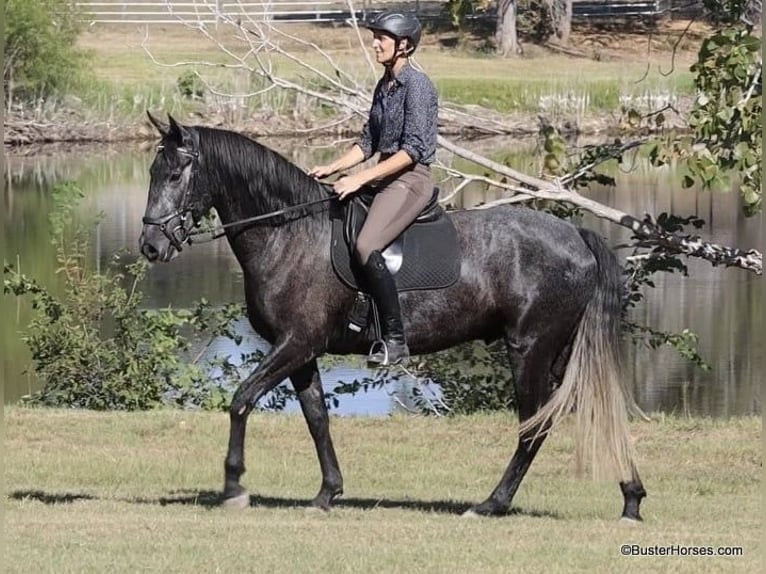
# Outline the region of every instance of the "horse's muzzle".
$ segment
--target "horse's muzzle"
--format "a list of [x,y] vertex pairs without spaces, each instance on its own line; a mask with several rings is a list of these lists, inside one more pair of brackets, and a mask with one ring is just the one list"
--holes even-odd
[[151,262],[155,262],[159,258],[160,254],[159,250],[150,243],[144,241],[142,237],[139,243],[141,253],[147,260]]
[[141,254],[150,262],[167,262],[174,258],[178,251],[170,241],[162,234],[156,233],[156,229],[152,229],[155,233],[146,233],[151,230],[144,229],[139,240],[139,249]]

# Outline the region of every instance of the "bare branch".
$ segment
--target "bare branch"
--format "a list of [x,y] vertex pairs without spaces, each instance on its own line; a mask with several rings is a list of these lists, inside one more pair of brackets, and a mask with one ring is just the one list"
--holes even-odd
[[[247,50],[240,56],[209,32],[201,22],[187,24],[215,45],[228,59],[229,63],[195,62],[159,63],[148,48],[148,32],[142,46],[155,64],[167,67],[196,66],[212,68],[239,69],[260,75],[267,83],[266,87],[249,93],[237,94],[239,98],[261,94],[275,88],[286,89],[332,105],[345,112],[342,118],[324,126],[298,131],[304,133],[335,127],[354,117],[366,118],[371,97],[367,89],[343,70],[331,56],[314,43],[287,33],[267,22],[255,21],[252,17],[237,18],[224,14],[216,14],[220,22],[237,30],[236,39],[244,43]],[[602,160],[596,161],[558,179],[547,180],[515,170],[462,147],[440,135],[437,143],[444,149],[492,172],[499,177],[469,175],[445,166],[448,177],[459,180],[451,194],[442,200],[446,203],[459,194],[470,182],[479,182],[502,190],[511,196],[480,206],[485,208],[540,199],[568,203],[609,221],[630,229],[641,247],[648,249],[662,249],[674,253],[706,259],[715,265],[735,266],[762,274],[762,254],[755,250],[745,251],[704,242],[699,237],[685,236],[668,232],[649,215],[641,219],[588,198],[567,187],[591,171]],[[472,108],[470,114],[466,109],[446,102],[440,106],[439,124],[456,126],[460,133],[506,134],[519,132],[508,124],[507,119],[478,108]],[[276,73],[272,61],[274,57],[283,58],[300,67],[315,83],[290,79]],[[318,55],[334,72],[329,73],[280,45],[274,38],[285,39]],[[362,40],[352,1],[347,0],[352,16],[350,23],[360,43],[365,58],[374,73],[374,67]],[[616,148],[615,155],[640,146],[645,141],[635,141]],[[225,97],[225,92],[213,88],[208,79],[205,83],[212,94]],[[756,85],[755,79],[746,96],[752,95]]]

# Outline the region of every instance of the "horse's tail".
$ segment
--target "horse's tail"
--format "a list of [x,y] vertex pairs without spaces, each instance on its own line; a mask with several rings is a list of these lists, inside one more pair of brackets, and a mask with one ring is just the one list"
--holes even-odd
[[635,476],[634,456],[629,431],[628,410],[642,414],[631,397],[620,371],[619,335],[622,301],[621,269],[616,257],[601,238],[590,230],[580,229],[580,234],[596,258],[598,269],[597,285],[577,328],[566,370],[560,386],[536,414],[521,425],[521,433],[533,432],[537,434],[551,430],[562,417],[574,410],[576,419],[577,469],[580,474],[588,460],[595,479],[611,477],[621,480],[630,480]]

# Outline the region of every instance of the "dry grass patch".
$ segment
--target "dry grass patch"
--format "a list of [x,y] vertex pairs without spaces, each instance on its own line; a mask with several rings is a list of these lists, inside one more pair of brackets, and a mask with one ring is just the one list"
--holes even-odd
[[[572,445],[566,425],[547,442],[516,497],[513,515],[499,519],[463,520],[458,513],[487,495],[502,473],[515,442],[516,421],[510,414],[441,419],[401,417],[385,418],[333,418],[333,431],[346,482],[346,494],[332,513],[308,513],[302,506],[319,488],[319,472],[311,440],[300,416],[253,415],[248,433],[246,484],[251,490],[253,506],[242,512],[228,512],[216,506],[229,421],[225,414],[166,411],[131,414],[12,409],[6,412],[6,571],[222,572],[514,572],[756,572],[761,554],[760,529],[761,423],[754,417],[721,421],[659,417],[656,422],[632,425],[648,495],[643,507],[646,523],[630,528],[617,522],[622,500],[617,487],[572,477]],[[705,557],[621,557],[621,544],[656,545],[741,545],[745,556],[733,558]]]

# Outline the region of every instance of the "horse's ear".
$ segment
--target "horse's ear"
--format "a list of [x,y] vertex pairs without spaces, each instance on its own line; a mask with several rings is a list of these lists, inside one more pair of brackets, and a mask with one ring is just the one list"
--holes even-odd
[[169,132],[169,126],[156,118],[147,110],[146,112],[148,117],[150,121],[155,127],[159,132],[161,136],[165,137]]
[[196,151],[196,144],[190,130],[180,124],[168,113],[169,127],[170,125],[169,135],[175,139],[179,147],[187,149],[189,151]]

